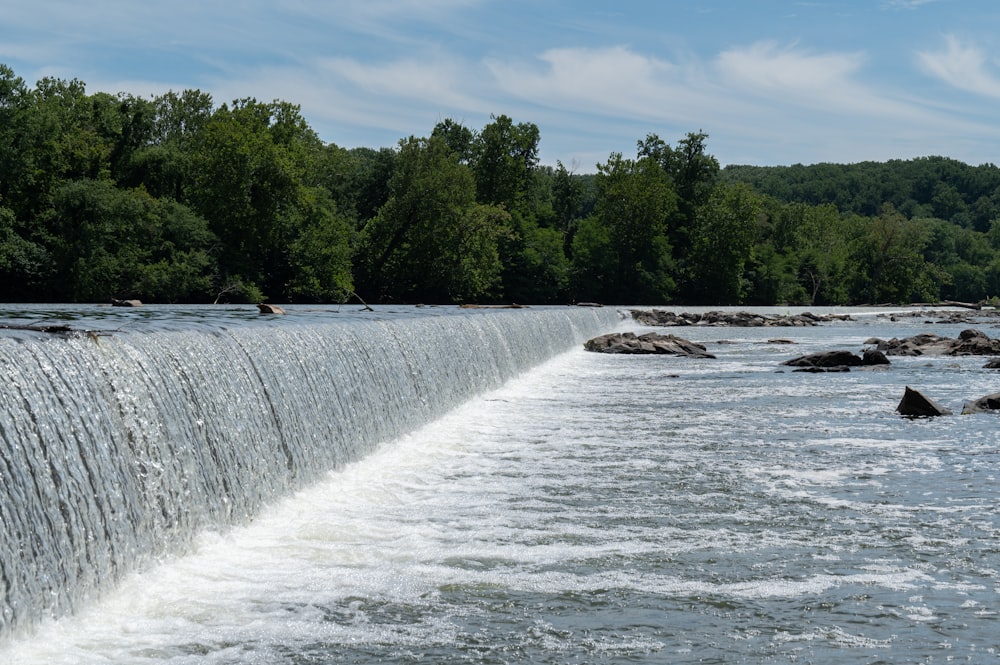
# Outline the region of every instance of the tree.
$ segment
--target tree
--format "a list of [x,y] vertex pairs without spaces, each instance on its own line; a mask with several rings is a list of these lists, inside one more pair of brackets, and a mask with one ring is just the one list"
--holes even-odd
[[432,131],[432,137],[441,137],[460,163],[468,163],[473,156],[475,136],[474,132],[460,123],[449,118],[437,124]]
[[697,223],[692,230],[690,266],[692,286],[685,298],[708,304],[741,304],[746,294],[748,284],[744,278],[744,269],[750,259],[758,219],[762,211],[762,199],[746,184],[717,186],[696,214]]
[[[332,198],[317,193],[324,146],[293,105],[281,102],[265,104],[248,98],[220,107],[197,133],[191,160],[190,199],[223,243],[220,261],[223,281],[234,280],[257,286],[272,297],[289,297],[288,287],[296,294],[315,298],[325,293],[330,298],[351,286],[345,278],[346,266],[333,267],[328,261],[347,256],[347,220],[337,213]],[[335,248],[312,247],[319,240],[341,243]],[[310,257],[321,265],[308,265]]]
[[582,209],[582,199],[583,195],[581,182],[572,175],[564,166],[561,161],[557,161],[557,167],[554,173],[552,186],[553,202],[553,209],[560,229],[564,236],[568,234],[573,220],[577,218]]
[[669,178],[677,195],[677,209],[670,226],[669,238],[677,257],[686,257],[691,248],[691,230],[696,223],[696,216],[699,209],[706,205],[718,179],[720,169],[718,161],[706,152],[708,135],[702,132],[688,134],[678,142],[677,148],[671,148],[655,134],[648,134],[646,138],[638,142],[638,159],[650,158],[660,165]]
[[809,295],[809,304],[844,304],[848,301],[844,278],[849,256],[848,233],[840,214],[833,205],[809,206],[802,204],[791,204],[799,220],[796,229],[796,236],[800,266],[799,270],[800,278]]
[[55,193],[53,204],[54,227],[59,231],[55,257],[60,270],[57,278],[73,301],[106,301],[112,298],[142,298],[172,301],[205,300],[209,295],[215,266],[208,249],[215,241],[204,220],[174,201],[160,202],[141,190],[120,190],[107,180],[79,180],[67,183]]
[[498,239],[508,231],[509,214],[498,207],[476,203],[474,176],[440,135],[427,139],[411,137],[401,142],[387,202],[363,228],[356,260],[359,289],[373,300],[396,301],[457,302],[489,295],[499,284],[501,269],[498,247]]
[[851,258],[855,271],[854,302],[883,303],[888,302],[895,303],[934,300],[937,294],[933,293],[932,282],[922,253],[926,242],[926,231],[917,223],[902,216],[890,205],[886,205],[879,216],[874,218],[853,217],[850,221],[855,228]]
[[170,197],[180,202],[191,203],[191,197],[198,195],[194,190],[194,157],[201,134],[213,115],[213,102],[211,96],[198,90],[186,90],[180,93],[171,91],[152,100],[147,108],[140,100],[126,99],[125,111],[131,116],[122,139],[129,147],[121,157],[116,179],[122,187],[135,187],[142,185],[154,197]]
[[297,233],[290,242],[289,253],[290,276],[283,288],[289,300],[328,301],[344,301],[354,290],[351,256],[354,233],[350,221],[338,213],[337,209],[326,190],[319,188],[308,188],[301,193],[298,205]]
[[46,248],[26,236],[11,209],[0,206],[0,298],[7,302],[39,300],[45,298],[44,286],[55,268],[54,262],[50,253]]
[[[671,248],[667,237],[668,229],[667,222],[676,211],[677,197],[668,176],[651,156],[636,160],[624,159],[620,153],[612,153],[607,163],[598,165],[597,183],[598,197],[596,211],[597,219],[607,230],[614,261],[613,276],[603,297],[617,303],[658,303],[667,302],[674,287]],[[581,258],[574,253],[575,270],[587,269],[580,263]]]
[[472,166],[476,185],[477,199],[480,203],[503,206],[508,211],[514,210],[522,198],[529,183],[531,174],[538,164],[538,144],[540,137],[538,127],[532,123],[514,123],[507,115],[491,116],[492,120],[474,139],[472,145]]

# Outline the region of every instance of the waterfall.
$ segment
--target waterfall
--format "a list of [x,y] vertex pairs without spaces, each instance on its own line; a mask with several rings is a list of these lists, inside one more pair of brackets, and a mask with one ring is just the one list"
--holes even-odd
[[618,323],[614,310],[590,308],[543,308],[516,310],[474,310],[431,315],[311,317],[213,323],[205,319],[125,330],[102,336],[61,336],[5,331],[0,344],[0,637],[45,617],[69,614],[112,586],[123,574],[141,569],[162,556],[183,553],[198,532],[247,522],[266,504],[367,453],[379,444],[420,426],[470,398]]

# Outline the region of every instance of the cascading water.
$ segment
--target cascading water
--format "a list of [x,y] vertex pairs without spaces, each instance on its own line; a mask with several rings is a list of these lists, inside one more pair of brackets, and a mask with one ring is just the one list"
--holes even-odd
[[544,308],[512,311],[436,311],[430,314],[368,314],[342,318],[307,313],[278,320],[213,320],[196,314],[182,322],[169,318],[103,335],[57,336],[27,331],[4,331],[0,345],[0,639],[43,617],[70,613],[152,558],[184,549],[199,530],[247,522],[264,505],[371,451],[375,445],[427,422],[479,392],[495,388],[510,377],[619,322],[615,310],[587,308]]

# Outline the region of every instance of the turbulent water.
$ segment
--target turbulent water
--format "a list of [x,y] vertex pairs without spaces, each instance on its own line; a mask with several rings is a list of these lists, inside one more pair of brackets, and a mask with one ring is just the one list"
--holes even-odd
[[[184,554],[168,555],[69,617],[51,621],[0,645],[0,662],[25,663],[603,663],[695,663],[992,662],[1000,659],[997,610],[1000,585],[1000,438],[995,414],[908,420],[893,413],[905,386],[911,385],[958,412],[964,401],[1000,390],[1000,377],[979,358],[893,358],[891,368],[831,374],[795,373],[779,364],[795,355],[834,348],[860,349],[868,336],[897,337],[928,331],[955,337],[962,328],[922,319],[867,316],[812,328],[685,328],[668,331],[707,345],[718,359],[600,355],[573,349],[352,462],[283,500],[270,503],[245,527],[201,531]],[[796,344],[768,343],[779,336]]]

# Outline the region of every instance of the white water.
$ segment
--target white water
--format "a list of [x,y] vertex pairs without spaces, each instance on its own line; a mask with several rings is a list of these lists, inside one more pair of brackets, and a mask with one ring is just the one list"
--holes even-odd
[[143,568],[153,559],[187,551],[196,533],[248,522],[263,506],[370,452],[377,444],[426,423],[481,391],[492,388],[556,353],[618,322],[614,311],[567,309],[396,317],[356,316],[345,321],[308,314],[276,323],[200,321],[182,326],[151,322],[141,332],[119,331],[109,335],[62,338],[19,332],[0,339],[0,428],[4,445],[0,453],[0,594],[4,634],[46,615],[58,616],[85,608],[127,572]]
[[[905,385],[915,385],[954,410],[966,399],[997,391],[997,375],[978,358],[894,358],[890,369],[823,375],[792,373],[778,363],[792,356],[832,347],[859,349],[868,336],[904,336],[928,330],[956,337],[960,327],[872,319],[805,329],[687,329],[670,331],[709,345],[717,360],[589,355],[577,347],[322,478],[316,484],[268,507],[248,526],[200,534],[188,555],[167,557],[74,617],[45,622],[35,633],[0,647],[0,663],[240,664],[245,663],[734,663],[985,663],[1000,659],[996,609],[1000,590],[1000,441],[995,414],[925,420],[905,420],[893,412]],[[767,344],[770,337],[792,338],[796,345]]]

